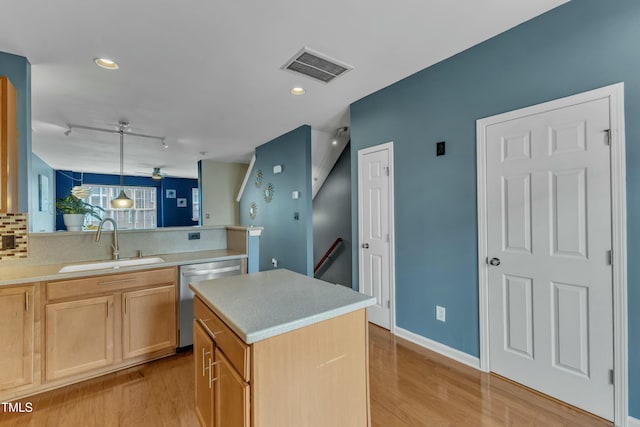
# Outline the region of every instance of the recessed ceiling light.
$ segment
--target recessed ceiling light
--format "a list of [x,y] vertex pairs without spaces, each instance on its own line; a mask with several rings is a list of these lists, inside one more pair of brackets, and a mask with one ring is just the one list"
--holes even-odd
[[304,88],[300,87],[294,87],[290,89],[290,93],[293,95],[304,95],[306,92]]
[[94,61],[99,67],[110,70],[115,70],[119,68],[118,64],[112,60],[105,58],[94,58]]
[[335,146],[339,143],[338,142],[335,138],[333,141],[332,139],[332,145]]

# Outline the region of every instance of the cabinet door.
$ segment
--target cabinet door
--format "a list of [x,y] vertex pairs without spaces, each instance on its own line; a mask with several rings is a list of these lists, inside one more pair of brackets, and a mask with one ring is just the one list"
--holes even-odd
[[33,383],[34,317],[35,308],[33,306],[34,286],[24,286],[12,288],[0,288],[0,341],[2,348],[0,355],[0,390],[4,390]]
[[249,386],[233,367],[229,361],[217,347],[215,353],[216,383],[216,401],[217,427],[249,427],[250,416],[249,413],[250,391]]
[[213,383],[214,379],[211,370],[213,369],[214,343],[207,333],[197,320],[193,320],[193,348],[195,363],[195,408],[197,417],[200,423],[204,427],[214,427],[214,387]]
[[123,321],[123,358],[125,359],[142,355],[169,348],[175,348],[177,331],[176,314],[176,285],[170,285],[123,293],[124,316]]
[[16,112],[17,106],[17,94],[16,90],[7,77],[0,77],[0,212],[17,213],[18,209],[18,147],[17,118]]
[[114,355],[114,329],[113,296],[103,296],[87,299],[50,304],[46,305],[46,377],[50,380],[84,372],[110,365],[113,361]]

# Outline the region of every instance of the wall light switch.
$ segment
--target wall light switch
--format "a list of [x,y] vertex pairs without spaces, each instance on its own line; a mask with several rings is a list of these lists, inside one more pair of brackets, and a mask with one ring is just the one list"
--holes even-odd
[[283,169],[282,165],[275,165],[273,168],[273,173],[276,174],[282,173]]
[[293,191],[292,194],[292,199],[299,199],[299,191]]
[[436,306],[436,320],[443,321],[441,322],[446,322],[446,308],[441,306]]

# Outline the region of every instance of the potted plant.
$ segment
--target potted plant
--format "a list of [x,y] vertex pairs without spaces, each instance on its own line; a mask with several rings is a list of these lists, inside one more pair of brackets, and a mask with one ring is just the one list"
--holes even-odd
[[56,205],[59,212],[63,214],[64,223],[68,231],[81,231],[84,224],[85,217],[87,214],[99,220],[101,220],[100,212],[105,212],[101,207],[92,205],[79,198],[72,194],[69,194],[68,196],[58,199]]

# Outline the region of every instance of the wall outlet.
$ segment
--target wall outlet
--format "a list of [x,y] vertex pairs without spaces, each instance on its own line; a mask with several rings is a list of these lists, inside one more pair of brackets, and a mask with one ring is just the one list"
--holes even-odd
[[446,308],[441,306],[436,306],[436,320],[444,322],[446,322]]
[[273,268],[277,268],[277,266],[278,262],[276,258],[272,258],[271,262],[273,266]]

